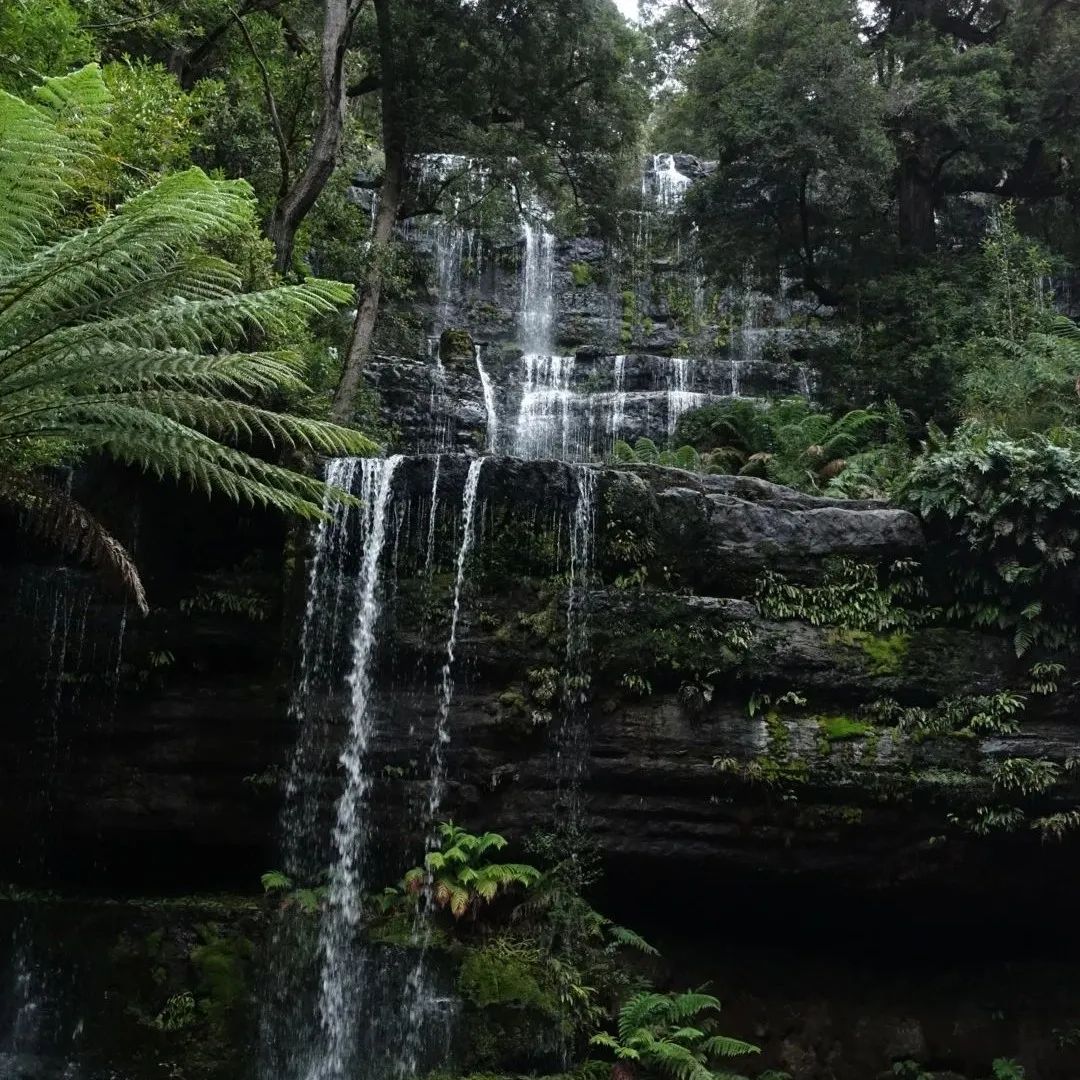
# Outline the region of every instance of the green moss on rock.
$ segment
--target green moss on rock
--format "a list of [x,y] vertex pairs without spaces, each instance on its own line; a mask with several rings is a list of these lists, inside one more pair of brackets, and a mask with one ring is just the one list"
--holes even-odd
[[848,647],[861,650],[867,657],[871,671],[876,675],[896,675],[902,672],[908,655],[910,644],[910,635],[902,631],[895,631],[889,634],[877,634],[867,631],[847,629],[840,629],[833,632],[832,639],[837,642]]

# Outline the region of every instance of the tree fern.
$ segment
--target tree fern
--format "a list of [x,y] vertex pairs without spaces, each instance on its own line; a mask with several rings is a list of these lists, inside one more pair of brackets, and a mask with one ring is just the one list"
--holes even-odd
[[71,553],[114,571],[142,609],[146,601],[131,560],[87,512],[37,478],[36,469],[96,452],[205,492],[308,517],[320,517],[328,489],[315,479],[249,455],[227,443],[250,441],[326,454],[374,452],[372,443],[356,431],[267,409],[258,399],[276,391],[305,392],[298,361],[285,351],[246,351],[253,339],[285,340],[301,331],[306,320],[350,302],[350,287],[320,279],[243,294],[239,270],[202,250],[206,243],[253,224],[257,206],[246,182],[213,180],[196,168],[166,177],[89,228],[62,236],[56,233],[72,186],[98,153],[110,103],[98,69],[92,65],[64,78],[47,80],[30,103],[0,92],[0,461],[0,500],[15,507],[33,528]]

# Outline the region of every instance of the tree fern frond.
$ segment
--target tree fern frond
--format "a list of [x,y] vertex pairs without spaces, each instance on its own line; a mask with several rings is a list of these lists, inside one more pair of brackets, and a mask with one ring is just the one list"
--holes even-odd
[[631,997],[623,1006],[618,1017],[618,1029],[620,1037],[625,1040],[633,1031],[647,1027],[651,1023],[670,1019],[673,1014],[671,1001],[667,996],[653,991],[645,991]]
[[705,1039],[701,1044],[701,1048],[708,1056],[723,1057],[734,1057],[761,1052],[759,1047],[744,1041],[721,1035],[714,1035]]
[[694,1017],[705,1011],[711,1011],[720,1012],[721,1004],[717,997],[698,991],[676,994],[672,999],[672,1013],[675,1019],[682,1020]]
[[14,509],[25,512],[25,527],[52,545],[114,578],[122,587],[144,615],[149,610],[142,581],[125,548],[82,506],[67,493],[25,474],[6,474],[0,471],[0,500]]
[[659,956],[659,950],[635,932],[627,928],[614,924],[607,924],[607,930],[614,941],[620,945],[632,948],[646,955]]

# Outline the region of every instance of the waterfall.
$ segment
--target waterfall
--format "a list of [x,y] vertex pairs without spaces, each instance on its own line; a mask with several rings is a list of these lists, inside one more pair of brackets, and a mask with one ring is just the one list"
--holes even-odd
[[617,355],[614,360],[614,393],[611,410],[609,430],[612,444],[621,437],[621,431],[624,425],[626,401],[625,381],[626,375],[626,355]]
[[671,370],[667,395],[667,434],[670,439],[674,436],[679,419],[688,411],[701,405],[707,401],[706,395],[694,392],[690,388],[694,379],[690,360],[685,358],[672,358],[670,362]]
[[643,182],[643,196],[661,211],[673,211],[683,200],[687,190],[693,183],[692,179],[679,171],[674,155],[668,153],[652,155],[650,170],[646,172]]
[[[440,670],[439,706],[430,755],[431,764],[426,817],[428,851],[437,846],[434,831],[445,793],[446,779],[445,751],[450,741],[448,725],[454,690],[453,676],[463,590],[468,562],[475,540],[475,514],[479,484],[484,458],[476,458],[470,462],[463,493],[461,535],[455,566],[456,571],[450,625],[443,664]],[[417,954],[406,983],[403,1013],[408,1018],[400,1050],[391,1073],[402,1078],[416,1076],[424,1034],[428,1031],[432,1020],[449,1009],[449,1003],[436,992],[428,965],[430,926],[424,911],[419,911],[412,931]]]
[[[347,679],[349,694],[349,724],[345,744],[339,759],[345,773],[344,788],[338,802],[332,837],[335,860],[331,870],[327,904],[319,929],[320,981],[318,1012],[322,1036],[303,1065],[304,1080],[342,1080],[351,1074],[358,1004],[365,984],[365,959],[355,940],[360,919],[369,823],[364,808],[371,781],[365,770],[365,755],[374,724],[371,712],[372,675],[371,663],[381,611],[380,564],[385,545],[394,474],[402,458],[366,459],[358,462],[362,472],[360,517],[362,554],[356,593],[356,608],[351,637],[351,664]],[[334,465],[351,476],[356,464]],[[313,618],[321,621],[326,613],[315,609]],[[317,598],[320,587],[317,583],[309,595]]]
[[427,811],[429,823],[433,824],[440,808],[445,788],[445,769],[444,750],[450,738],[447,726],[453,695],[453,673],[466,565],[474,542],[474,520],[477,495],[484,458],[471,460],[464,488],[462,512],[462,536],[456,560],[456,573],[449,634],[447,641],[445,659],[440,672],[440,701],[437,725],[433,740],[431,779]]
[[498,449],[498,421],[496,397],[492,380],[483,363],[481,345],[475,345],[476,364],[483,391],[487,421],[486,436],[486,448],[494,453]]
[[436,454],[434,461],[429,513],[427,540],[425,555],[425,577],[430,578],[432,573],[434,556],[436,531],[438,500],[438,490],[440,477],[442,457],[440,454]]
[[552,349],[555,307],[554,294],[554,257],[555,239],[552,233],[525,217],[522,223],[525,241],[525,256],[520,315],[521,343],[526,354],[550,355]]
[[571,831],[580,826],[580,784],[585,772],[588,753],[588,732],[586,710],[589,686],[587,601],[591,580],[595,528],[597,471],[589,466],[575,465],[573,471],[577,487],[577,499],[569,532],[570,556],[566,619],[564,712],[556,746],[557,783]]
[[[575,357],[532,354],[525,354],[524,382],[511,452],[516,456],[526,458],[550,457],[568,460],[572,443],[571,422],[573,405],[570,381],[575,369]],[[588,449],[580,447],[580,433],[574,446],[577,457],[588,456]]]

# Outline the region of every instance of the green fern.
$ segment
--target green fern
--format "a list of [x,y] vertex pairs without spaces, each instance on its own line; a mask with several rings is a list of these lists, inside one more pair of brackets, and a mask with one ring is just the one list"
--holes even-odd
[[730,1074],[716,1070],[714,1060],[759,1053],[759,1048],[749,1043],[713,1032],[721,1004],[714,996],[699,991],[665,994],[654,991],[644,991],[634,995],[623,1006],[616,1020],[617,1034],[598,1032],[590,1039],[591,1044],[611,1051],[615,1059],[639,1061],[647,1072],[667,1075],[675,1080],[720,1080]]
[[500,893],[518,885],[528,889],[540,880],[542,874],[533,866],[516,863],[495,863],[488,861],[489,853],[500,851],[508,845],[505,838],[495,833],[472,834],[453,823],[443,823],[439,825],[440,848],[427,853],[423,866],[415,867],[406,872],[401,883],[402,892],[413,897],[428,895],[436,907],[446,909],[457,919],[470,912],[475,914],[483,904],[490,903]]
[[310,318],[349,303],[352,291],[344,284],[318,280],[242,294],[240,271],[203,251],[204,244],[254,223],[256,203],[247,183],[212,180],[196,168],[169,176],[90,227],[69,235],[56,233],[71,188],[98,153],[110,102],[99,72],[93,65],[40,86],[32,103],[0,92],[0,501],[16,508],[39,534],[118,576],[143,611],[146,601],[134,567],[121,546],[61,490],[47,485],[37,470],[97,453],[200,490],[310,518],[321,517],[327,487],[311,477],[246,454],[228,443],[259,439],[272,446],[329,454],[374,452],[373,443],[355,431],[266,409],[259,400],[274,391],[304,391],[298,361],[286,353],[245,351],[253,339],[287,340]]

